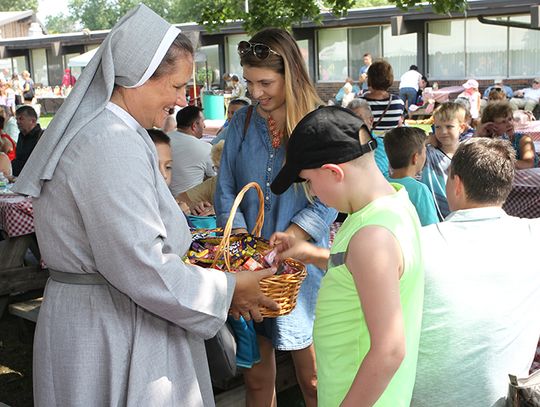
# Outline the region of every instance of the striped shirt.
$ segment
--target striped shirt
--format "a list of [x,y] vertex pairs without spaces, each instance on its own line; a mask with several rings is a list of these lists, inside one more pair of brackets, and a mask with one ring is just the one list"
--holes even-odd
[[379,119],[389,103],[389,99],[377,100],[369,98],[369,95],[360,97],[367,101],[371,108],[374,119],[374,130],[381,130],[385,131],[397,127],[404,112],[404,102],[397,95],[390,95],[391,99],[390,105],[388,108],[381,121],[375,126]]

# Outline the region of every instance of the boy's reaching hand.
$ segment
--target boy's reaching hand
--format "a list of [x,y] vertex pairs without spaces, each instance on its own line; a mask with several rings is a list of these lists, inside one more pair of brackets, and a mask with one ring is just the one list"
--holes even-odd
[[295,237],[287,233],[281,232],[275,232],[270,239],[270,243],[275,249],[277,253],[276,260],[280,261],[286,258],[292,258],[306,264],[313,264],[326,271],[329,257],[329,250],[327,249],[318,247],[304,240]]

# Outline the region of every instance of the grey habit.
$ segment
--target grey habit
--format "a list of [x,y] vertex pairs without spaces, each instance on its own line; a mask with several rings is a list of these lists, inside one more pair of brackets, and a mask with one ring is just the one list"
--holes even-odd
[[179,31],[141,4],[123,18],[113,29],[81,76],[74,89],[38,144],[15,186],[17,191],[34,197],[35,228],[43,259],[51,269],[78,274],[100,273],[108,284],[96,285],[67,284],[49,280],[38,320],[34,345],[34,399],[37,406],[213,406],[214,402],[203,339],[213,336],[225,321],[234,288],[234,279],[226,273],[185,265],[180,257],[190,245],[190,234],[185,219],[160,174],[154,146],[146,131],[126,112],[109,102],[114,83],[127,87],[142,86],[155,69]]

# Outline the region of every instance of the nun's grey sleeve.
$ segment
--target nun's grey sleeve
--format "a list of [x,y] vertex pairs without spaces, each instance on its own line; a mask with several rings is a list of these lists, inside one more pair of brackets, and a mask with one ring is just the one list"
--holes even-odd
[[[226,320],[233,292],[235,281],[233,276],[222,272],[186,265],[181,259],[182,253],[168,253],[167,232],[160,216],[159,201],[156,191],[156,179],[146,147],[132,137],[114,132],[106,142],[106,150],[99,141],[103,138],[94,136],[97,147],[80,155],[80,170],[70,176],[69,182],[82,217],[97,269],[113,286],[128,296],[136,303],[147,310],[179,326],[204,338],[212,337]],[[173,230],[172,233],[189,233],[188,227],[182,224],[184,230]],[[136,132],[133,137],[141,138]]]

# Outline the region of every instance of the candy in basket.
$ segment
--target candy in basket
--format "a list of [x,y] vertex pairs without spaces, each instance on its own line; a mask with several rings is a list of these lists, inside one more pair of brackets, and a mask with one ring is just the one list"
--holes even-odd
[[[254,271],[276,265],[274,261],[275,253],[267,240],[260,237],[261,232],[264,221],[264,203],[262,191],[257,183],[253,182],[248,184],[240,191],[233,204],[229,218],[221,236],[198,237],[194,240],[186,256],[186,262],[204,267],[218,269],[231,272],[247,270]],[[289,314],[295,306],[301,284],[307,274],[305,265],[293,259],[286,259],[277,265],[278,269],[275,275],[261,280],[260,287],[263,294],[271,298],[280,305],[280,310],[274,311],[262,306],[261,313],[264,317],[274,317]],[[255,188],[259,197],[259,212],[256,224],[251,234],[244,234],[232,235],[232,225],[236,211],[244,195],[251,188]]]

